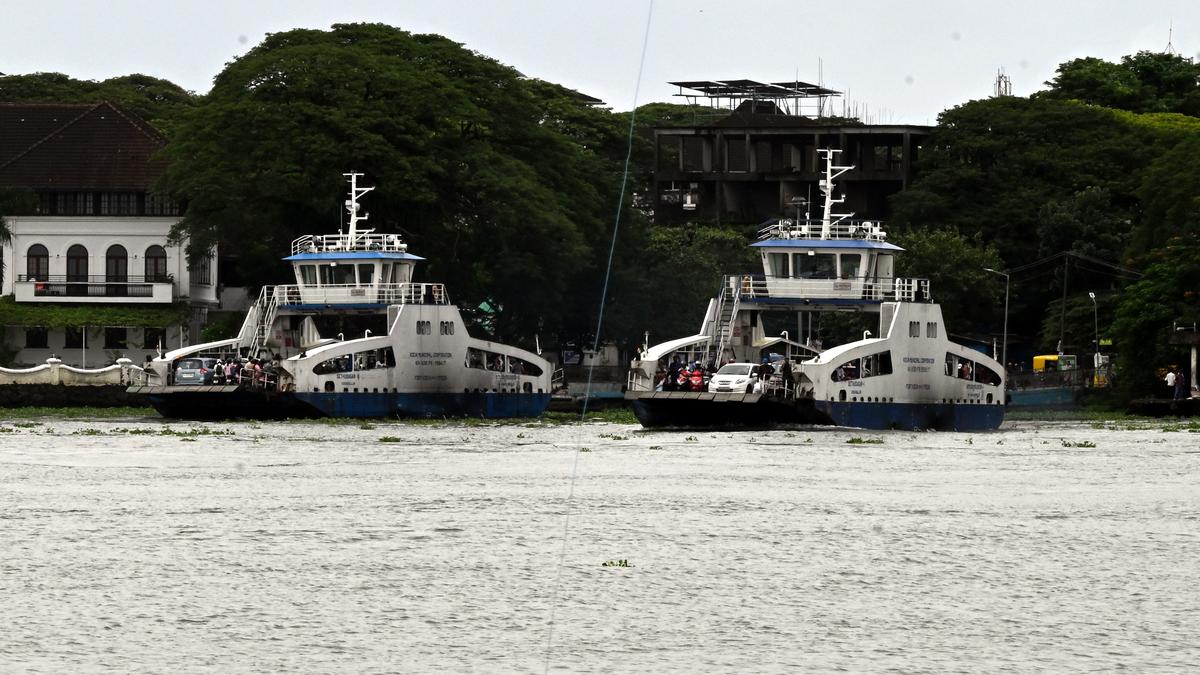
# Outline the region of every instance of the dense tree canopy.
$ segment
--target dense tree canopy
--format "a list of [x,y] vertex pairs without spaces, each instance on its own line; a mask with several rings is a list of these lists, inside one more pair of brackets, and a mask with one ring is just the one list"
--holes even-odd
[[563,89],[522,78],[519,73],[439,36],[412,34],[384,25],[338,25],[328,31],[298,30],[273,35],[222,71],[203,104],[182,117],[178,139],[168,148],[171,165],[163,184],[190,205],[179,230],[188,234],[196,251],[220,241],[242,256],[243,266],[261,273],[250,281],[268,282],[280,278],[279,256],[293,236],[336,229],[345,186],[342,174],[353,169],[366,174],[366,183],[378,187],[365,202],[375,228],[405,233],[412,251],[429,259],[423,278],[447,282],[456,299],[487,303],[498,310],[492,322],[498,334],[530,333],[540,326],[556,330],[564,313],[571,314],[579,287],[595,277],[597,261],[592,254],[604,237],[619,185],[606,154],[617,135],[609,123]]
[[[921,159],[919,177],[911,189],[895,196],[893,231],[902,236],[913,228],[928,226],[949,228],[994,247],[1004,269],[1014,269],[1010,334],[1021,335],[1030,349],[1056,348],[1061,335],[1066,350],[1090,351],[1094,336],[1094,309],[1087,292],[1106,298],[1128,277],[1108,265],[1141,267],[1139,261],[1171,237],[1190,232],[1200,208],[1200,119],[1177,113],[1138,113],[1079,102],[1104,100],[1116,104],[1114,91],[1130,86],[1145,96],[1156,60],[1140,54],[1118,66],[1088,59],[1064,65],[1055,91],[1029,98],[1001,97],[967,103],[944,112]],[[1159,110],[1169,106],[1134,105],[1125,100],[1124,108]],[[1119,344],[1138,338],[1117,332]],[[1168,96],[1154,88],[1155,101]],[[1079,95],[1084,91],[1099,92],[1093,97]]]
[[60,73],[35,73],[27,75],[0,76],[0,101],[17,102],[92,103],[107,101],[146,120],[165,133],[170,133],[172,119],[181,111],[196,104],[198,96],[166,80],[139,74],[111,78],[100,82],[77,80]]
[[1075,59],[1060,65],[1054,78],[1046,84],[1051,88],[1041,95],[1048,98],[1071,99],[1107,107],[1137,112],[1177,112],[1193,115],[1200,115],[1200,64],[1177,54],[1142,51],[1134,55],[1124,56],[1119,64],[1092,57]]

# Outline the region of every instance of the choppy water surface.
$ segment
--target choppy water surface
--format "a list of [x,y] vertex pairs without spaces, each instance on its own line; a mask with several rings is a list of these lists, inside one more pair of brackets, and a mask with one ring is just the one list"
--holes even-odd
[[[1200,662],[1200,434],[1154,424],[1011,423],[997,433],[889,433],[819,429],[742,433],[645,432],[634,426],[329,424],[303,423],[173,424],[156,420],[5,422],[0,410],[0,671],[313,672],[542,671],[553,605],[552,671],[863,671],[1194,670]],[[569,538],[558,576],[571,465],[580,446]],[[163,435],[162,429],[228,432],[211,435]],[[629,560],[630,568],[601,566],[608,560]]]

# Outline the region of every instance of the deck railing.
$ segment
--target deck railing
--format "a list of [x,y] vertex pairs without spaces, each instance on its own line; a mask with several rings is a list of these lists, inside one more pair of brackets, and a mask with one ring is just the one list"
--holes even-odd
[[739,289],[741,302],[807,299],[890,301],[918,302],[930,300],[929,279],[881,277],[858,277],[846,279],[823,279],[780,277],[768,277],[761,275],[726,276],[725,281],[729,288]]
[[273,291],[276,304],[283,306],[310,305],[355,305],[362,304],[385,305],[410,304],[429,304],[446,305],[451,303],[443,283],[401,283],[399,284],[381,284],[372,286],[342,285],[309,286],[289,285],[275,286]]

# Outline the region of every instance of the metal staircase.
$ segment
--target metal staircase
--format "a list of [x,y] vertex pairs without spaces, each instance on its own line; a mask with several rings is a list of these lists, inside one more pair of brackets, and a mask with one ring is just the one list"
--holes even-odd
[[719,363],[723,358],[726,350],[730,345],[732,334],[733,320],[737,315],[740,302],[740,287],[736,281],[731,282],[727,280],[723,287],[719,299],[714,328],[714,338],[717,343],[716,353],[712,355],[712,361]]
[[278,299],[273,286],[264,286],[259,297],[249,310],[238,336],[240,348],[248,348],[249,355],[255,355],[265,345],[278,312]]

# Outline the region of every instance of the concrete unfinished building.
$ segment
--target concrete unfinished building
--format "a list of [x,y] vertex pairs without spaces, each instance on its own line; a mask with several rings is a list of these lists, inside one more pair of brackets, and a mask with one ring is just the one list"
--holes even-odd
[[908,187],[921,145],[932,128],[918,125],[874,125],[831,115],[838,92],[805,82],[762,83],[749,80],[671,82],[692,105],[707,101],[709,112],[698,114],[692,125],[655,128],[655,221],[661,224],[690,221],[756,223],[783,216],[804,218],[806,204],[818,200],[820,175],[819,148],[843,149],[839,162],[856,166],[840,178],[846,197],[845,210],[854,212],[856,218],[885,219],[889,216],[888,197]]

